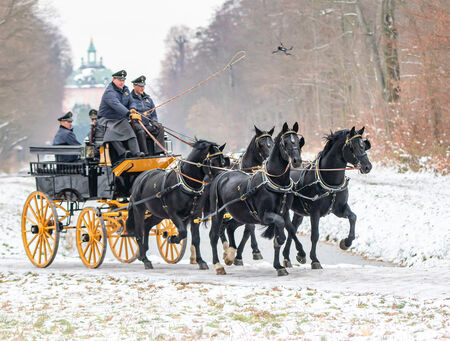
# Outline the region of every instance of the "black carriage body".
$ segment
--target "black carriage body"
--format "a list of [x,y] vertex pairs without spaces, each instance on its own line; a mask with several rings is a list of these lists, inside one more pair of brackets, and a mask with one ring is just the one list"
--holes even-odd
[[42,161],[39,159],[39,155],[47,154],[54,155],[75,155],[82,156],[84,147],[82,146],[46,146],[42,147],[30,147],[30,152],[38,155],[38,162],[30,162],[30,174],[35,177],[37,190],[44,192],[53,200],[76,201],[83,201],[101,199],[113,199],[116,195],[116,177],[112,171],[112,167],[107,165],[99,165],[98,162],[93,162],[88,159],[82,158],[78,161],[72,162]]

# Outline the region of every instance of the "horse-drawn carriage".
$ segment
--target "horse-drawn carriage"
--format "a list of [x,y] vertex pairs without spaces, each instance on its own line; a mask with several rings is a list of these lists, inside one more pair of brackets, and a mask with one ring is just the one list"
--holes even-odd
[[[126,231],[127,209],[131,185],[136,177],[144,171],[159,168],[166,169],[175,161],[176,156],[157,156],[141,158],[130,158],[111,162],[112,153],[106,143],[105,147],[101,146],[98,154],[94,157],[94,146],[58,146],[30,147],[30,152],[37,155],[37,162],[30,162],[30,174],[36,178],[36,190],[29,195],[25,202],[22,214],[21,229],[23,242],[26,253],[33,264],[38,267],[48,267],[53,261],[57,252],[61,233],[74,229],[76,234],[76,245],[82,262],[89,268],[97,268],[103,263],[108,243],[113,254],[120,262],[129,263],[137,259],[138,247],[135,238],[128,236]],[[177,229],[171,220],[165,219],[149,233],[156,238],[159,251],[163,259],[169,263],[177,263],[183,256],[186,246],[186,239],[177,244],[168,243],[168,237],[178,235]],[[75,162],[46,161],[46,155],[79,155],[79,160]],[[79,216],[75,222],[73,218],[77,212]]]

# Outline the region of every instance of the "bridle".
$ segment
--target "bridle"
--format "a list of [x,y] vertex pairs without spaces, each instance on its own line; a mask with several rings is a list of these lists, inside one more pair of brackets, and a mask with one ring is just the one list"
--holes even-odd
[[[282,158],[286,161],[290,163],[290,157],[286,149],[285,141],[284,140],[284,136],[289,135],[297,135],[297,132],[292,130],[290,130],[283,133],[280,138],[280,150]],[[295,147],[295,142],[293,136],[291,136],[291,141],[293,144],[293,151],[298,150],[299,150],[300,153],[300,147],[299,149],[296,145]]]
[[261,149],[257,142],[258,142],[258,140],[264,137],[269,137],[272,142],[273,142],[272,137],[271,135],[267,133],[264,133],[256,137],[254,141],[259,155],[261,159],[262,162],[265,158],[262,154],[260,149]]
[[[367,155],[365,148],[363,153],[357,156],[352,148],[348,148],[350,141],[360,137],[362,142],[362,136],[361,134],[357,134],[351,137],[347,137],[342,149],[343,156],[344,160],[345,161],[352,164],[356,167],[358,167],[361,163],[361,159]],[[350,152],[353,157],[353,160],[347,160],[345,157],[346,152],[346,148],[347,148],[347,152]]]

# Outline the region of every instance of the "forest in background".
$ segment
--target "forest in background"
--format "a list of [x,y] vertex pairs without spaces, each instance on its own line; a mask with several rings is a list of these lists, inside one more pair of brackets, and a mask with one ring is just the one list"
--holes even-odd
[[[449,68],[450,2],[445,0],[278,0],[229,0],[216,12],[210,26],[193,30],[183,27],[173,27],[167,35],[166,52],[159,81],[159,96],[165,99],[184,91],[222,68],[237,51],[245,50],[248,57],[212,80],[163,108],[163,121],[171,127],[190,135],[227,143],[227,150],[237,151],[245,147],[252,135],[254,123],[262,129],[280,128],[284,121],[298,121],[306,142],[305,151],[318,152],[323,144],[323,136],[333,130],[365,126],[367,136],[372,143],[371,158],[390,164],[394,161],[400,168],[417,170],[425,168],[448,174],[450,161]],[[281,43],[288,48],[293,47],[288,56],[282,52],[273,53]]]
[[61,114],[65,80],[71,71],[70,48],[65,37],[62,36],[57,27],[48,23],[42,16],[49,16],[53,14],[38,10],[38,0],[0,0],[0,152],[0,170],[10,170],[16,168],[21,158],[26,158],[25,150],[21,151],[25,147],[31,144],[47,140],[51,140],[54,134],[54,129],[37,129],[37,127],[55,126],[55,118]]

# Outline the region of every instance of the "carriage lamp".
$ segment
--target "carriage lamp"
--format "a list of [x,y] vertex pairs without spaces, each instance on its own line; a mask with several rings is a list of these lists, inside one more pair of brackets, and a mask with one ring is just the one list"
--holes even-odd
[[172,146],[172,141],[169,139],[167,134],[165,132],[164,135],[164,146],[168,153],[171,154],[172,154],[173,151]]

